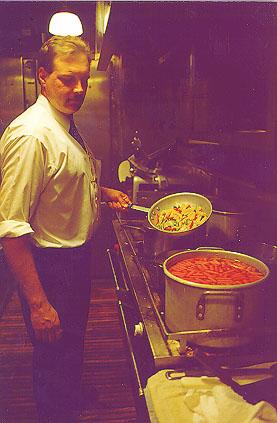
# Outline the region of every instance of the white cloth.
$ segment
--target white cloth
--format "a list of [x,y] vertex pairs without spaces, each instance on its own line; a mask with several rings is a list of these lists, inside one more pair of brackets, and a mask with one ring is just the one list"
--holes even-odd
[[69,116],[63,114],[53,108],[44,95],[39,95],[37,102],[20,115],[7,127],[0,141],[0,157],[1,177],[0,200],[0,237],[16,237],[26,234],[32,234],[35,245],[42,247],[75,247],[84,244],[91,236],[99,218],[100,191],[99,187],[100,171],[100,162],[82,148],[79,144],[68,132],[70,123]]
[[[265,401],[261,401],[254,405],[247,403],[241,396],[236,393],[229,387],[219,382],[214,385],[209,383],[207,379],[202,378],[202,385],[201,387],[189,389],[184,396],[184,402],[193,414],[193,423],[259,423],[263,422],[272,423],[277,423],[277,414],[275,408]],[[186,387],[185,378],[181,380],[184,387]]]
[[168,370],[161,370],[149,378],[145,390],[145,396],[151,423],[277,423],[277,416],[275,408],[266,402],[262,401],[254,405],[248,403],[240,396],[234,392],[227,386],[221,383],[218,378],[212,377],[184,377],[174,380],[169,380],[165,377]]

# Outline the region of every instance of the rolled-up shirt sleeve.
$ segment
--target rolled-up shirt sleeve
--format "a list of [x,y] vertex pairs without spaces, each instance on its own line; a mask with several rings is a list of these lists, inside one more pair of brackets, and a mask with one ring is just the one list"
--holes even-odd
[[1,157],[0,161],[1,167],[0,208],[0,238],[7,237],[16,237],[34,233],[31,223],[31,219],[37,205],[44,183],[44,154],[43,147],[39,140],[32,136],[23,136],[16,138],[6,138],[0,148]]

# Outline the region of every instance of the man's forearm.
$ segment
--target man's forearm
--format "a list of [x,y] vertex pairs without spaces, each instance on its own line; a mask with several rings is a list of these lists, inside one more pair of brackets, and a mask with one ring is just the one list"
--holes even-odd
[[47,302],[47,298],[41,285],[30,247],[30,242],[27,235],[16,238],[3,238],[1,241],[6,259],[19,285],[20,289],[31,308],[39,308],[43,303]]

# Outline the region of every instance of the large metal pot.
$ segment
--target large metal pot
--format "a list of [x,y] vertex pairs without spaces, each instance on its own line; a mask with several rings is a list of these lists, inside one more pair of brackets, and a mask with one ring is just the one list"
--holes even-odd
[[208,243],[211,245],[226,245],[224,244],[239,242],[246,232],[252,222],[252,216],[254,216],[254,210],[253,205],[249,204],[249,203],[236,200],[227,200],[214,197],[210,197],[213,205],[213,210],[210,218],[206,226],[206,232]]
[[248,241],[248,245],[245,245],[245,249],[246,249],[248,253],[256,257],[261,260],[270,267],[273,268],[277,268],[277,245],[270,244],[270,243],[263,242],[259,242],[255,239],[251,239]]
[[143,240],[141,244],[140,242],[139,252],[143,257],[148,258],[152,260],[157,258],[160,262],[159,257],[164,253],[171,250],[176,250],[180,251],[186,249],[192,249],[196,248],[203,243],[206,235],[205,225],[201,225],[198,229],[198,231],[188,231],[187,235],[186,237],[180,236],[173,236],[169,233],[165,233],[161,231],[158,231],[149,225],[147,220],[141,225],[129,223],[124,223],[123,226],[129,229],[138,231],[143,233]]
[[180,236],[173,236],[170,234],[155,230],[154,228],[146,225],[144,229],[143,252],[144,257],[156,258],[157,257],[166,251],[174,249],[177,250],[192,249],[196,248],[203,243],[203,239],[205,238],[205,226],[201,225],[198,229],[198,231],[189,231],[186,237]]
[[[250,330],[262,326],[264,322],[265,300],[265,290],[267,286],[265,282],[269,274],[269,269],[263,262],[253,257],[243,254],[229,251],[208,249],[201,248],[193,251],[184,251],[173,255],[164,261],[163,268],[165,275],[165,321],[169,330],[173,332],[209,329],[230,329],[239,335],[213,337],[203,335],[191,335],[188,339],[192,342],[203,346],[214,347],[233,347],[246,344],[251,340]],[[253,265],[265,275],[258,282],[230,286],[201,284],[183,280],[171,274],[168,270],[171,266],[185,258],[191,258],[197,256],[212,257],[216,256],[235,259]]]
[[183,237],[175,237],[170,235],[172,234],[163,233],[160,231],[158,231],[151,226],[147,224],[144,229],[143,249],[143,253],[144,257],[148,257],[153,258],[157,256],[162,252],[173,248],[173,245],[177,243],[183,243]]
[[141,225],[129,223],[123,223],[124,227],[129,229],[138,231],[143,233],[143,240],[138,242],[139,248],[138,246],[139,253],[144,257],[153,260],[159,259],[156,261],[162,265],[163,261],[160,258],[160,256],[167,251],[176,250],[192,249],[198,247],[202,243],[205,236],[205,229],[201,227],[197,232],[190,233],[187,237],[181,237],[171,236],[171,234],[167,234],[156,230],[152,227],[146,222]]

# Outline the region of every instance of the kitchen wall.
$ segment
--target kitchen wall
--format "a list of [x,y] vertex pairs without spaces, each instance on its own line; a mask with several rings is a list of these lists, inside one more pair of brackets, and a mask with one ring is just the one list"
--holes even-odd
[[[192,138],[216,141],[224,145],[240,146],[265,152],[276,151],[276,73],[277,7],[274,3],[238,2],[113,2],[107,31],[104,38],[105,44],[100,56],[105,55],[108,46],[112,60],[101,72],[94,68],[86,102],[79,120],[84,132],[95,133],[95,139],[90,138],[92,146],[103,160],[108,181],[116,172],[118,163],[131,153],[130,142],[138,129],[145,150],[151,152],[178,139],[183,143]],[[12,58],[31,57],[35,55],[43,37],[47,37],[47,27],[51,14],[64,7],[78,13],[84,24],[84,35],[94,49],[95,41],[95,2],[70,2],[66,5],[62,2],[0,2],[0,57],[8,61]],[[13,89],[10,80],[1,85],[0,117],[3,129],[8,119],[8,110],[12,109],[15,115],[24,108],[22,99],[8,98]],[[1,81],[5,80],[6,69],[1,67]],[[93,126],[93,131],[86,129],[91,121]],[[98,143],[99,137],[104,137],[103,143]],[[89,104],[94,95],[94,106]],[[18,84],[22,82],[15,76]]]
[[179,139],[184,141],[191,138],[215,140],[223,144],[269,152],[276,151],[276,140],[275,115],[276,107],[275,72],[277,28],[276,21],[277,6],[271,3],[248,3],[172,2],[162,4],[158,2],[128,3],[113,4],[109,23],[111,28],[106,34],[113,42],[113,53],[117,58],[116,65],[113,61],[108,69],[124,76],[118,79],[120,82],[121,110],[120,114],[124,128],[122,146],[117,151],[121,154],[127,151],[135,130],[139,130],[145,148],[149,151]]

